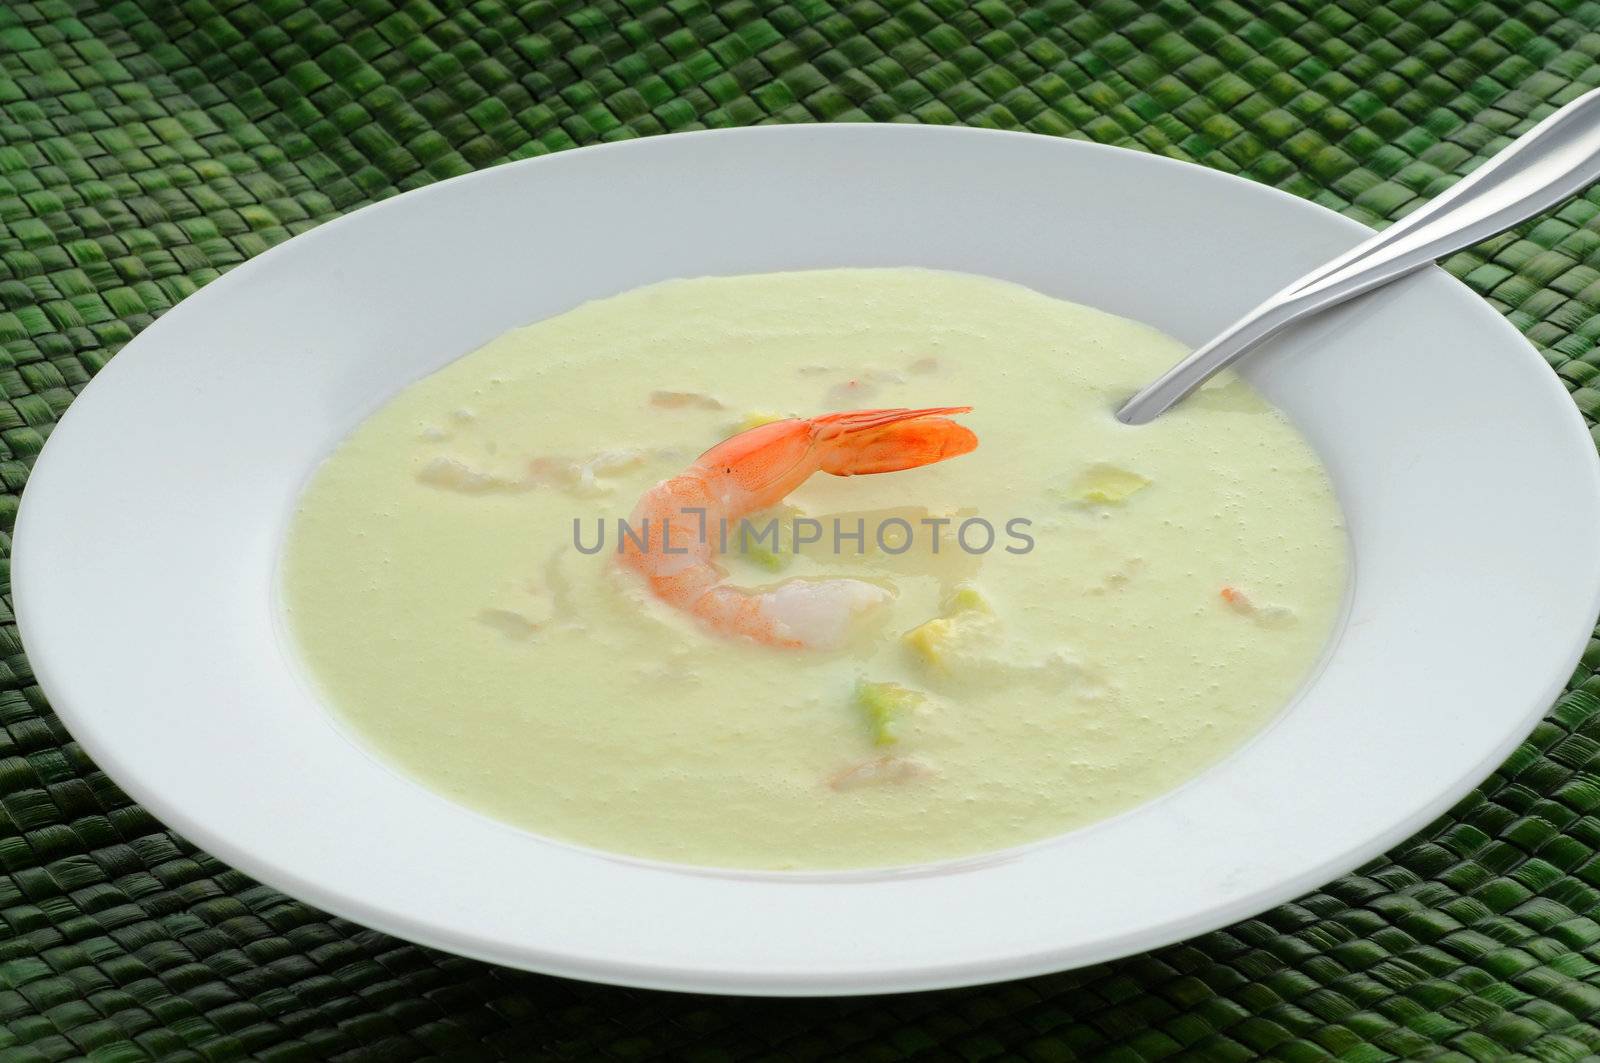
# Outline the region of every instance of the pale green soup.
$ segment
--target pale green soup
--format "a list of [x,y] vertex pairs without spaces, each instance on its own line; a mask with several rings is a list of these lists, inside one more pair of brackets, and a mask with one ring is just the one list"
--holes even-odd
[[[898,269],[807,272],[669,282],[600,301],[504,336],[402,392],[359,427],[314,474],[289,533],[282,576],[289,625],[328,704],[359,739],[429,788],[519,827],[602,850],[702,865],[806,869],[896,865],[971,854],[1041,839],[1115,814],[1170,790],[1236,748],[1282,710],[1315,665],[1335,625],[1346,577],[1346,541],[1326,472],[1295,430],[1241,381],[1225,377],[1147,428],[1118,424],[1113,405],[1183,354],[1181,344],[1143,325],[987,278]],[[778,650],[715,636],[653,599],[615,561],[616,527],[644,490],[736,430],[765,418],[861,408],[963,404],[981,443],[974,453],[924,468],[866,477],[813,476],[776,515],[785,531],[797,515],[821,520],[824,538],[795,555],[791,538],[728,553],[722,564],[739,585],[849,574],[894,591],[843,651]],[[833,517],[865,539],[832,541]]]

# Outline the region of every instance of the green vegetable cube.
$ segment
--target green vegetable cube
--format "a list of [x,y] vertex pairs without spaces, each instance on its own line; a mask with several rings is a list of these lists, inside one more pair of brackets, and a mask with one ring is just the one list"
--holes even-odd
[[888,746],[899,742],[908,717],[926,701],[926,697],[919,692],[892,682],[869,682],[859,681],[855,691],[855,703],[865,717],[875,745]]

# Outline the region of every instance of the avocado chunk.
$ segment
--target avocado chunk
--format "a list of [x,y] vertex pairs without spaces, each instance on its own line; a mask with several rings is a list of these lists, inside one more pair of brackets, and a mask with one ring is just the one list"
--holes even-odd
[[971,655],[992,641],[995,635],[993,614],[987,599],[971,584],[962,584],[945,601],[941,615],[914,628],[903,636],[903,641],[924,664],[940,670],[947,669],[955,659]]
[[1078,476],[1074,483],[1072,493],[1077,501],[1094,505],[1119,505],[1152,483],[1149,479],[1133,471],[1108,463],[1100,463],[1089,467]]
[[869,682],[864,680],[857,683],[854,696],[855,704],[863,715],[875,745],[886,746],[897,744],[901,739],[909,717],[927,701],[926,697],[919,692],[892,682]]

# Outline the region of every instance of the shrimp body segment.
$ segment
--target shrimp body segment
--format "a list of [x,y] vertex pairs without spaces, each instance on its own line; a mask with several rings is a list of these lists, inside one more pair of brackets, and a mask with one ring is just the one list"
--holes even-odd
[[790,580],[765,590],[747,590],[725,583],[726,573],[714,560],[720,529],[778,503],[817,471],[846,476],[903,471],[968,453],[977,447],[977,436],[948,417],[969,411],[970,407],[862,410],[771,422],[734,435],[706,451],[685,471],[646,490],[628,522],[634,534],[619,543],[619,564],[640,574],[657,599],[691,614],[715,632],[776,647],[826,649],[842,644],[855,617],[889,599],[889,590],[857,579]]

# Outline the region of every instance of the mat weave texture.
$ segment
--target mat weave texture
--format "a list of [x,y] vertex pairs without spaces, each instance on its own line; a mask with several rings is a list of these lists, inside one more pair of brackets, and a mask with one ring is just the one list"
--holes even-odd
[[[895,120],[1017,128],[1126,145],[1237,172],[1378,225],[1400,216],[1559,104],[1600,82],[1600,3],[1406,0],[1306,3],[885,0],[626,0],[587,5],[546,0],[121,0],[0,0],[0,526],[8,532],[32,459],[79,387],[150,320],[230,266],[352,207],[475,168],[597,141],[758,121]],[[170,833],[97,771],[50,713],[7,622],[0,637],[0,1061],[536,1059],[1249,1059],[1579,1059],[1600,1051],[1600,642],[1535,735],[1467,801],[1389,856],[1291,905],[1176,947],[1078,972],[974,990],[839,1002],[729,1000],[603,988],[495,968],[411,945],[321,913],[253,882]],[[1543,351],[1593,426],[1600,408],[1600,192],[1446,263]]]

